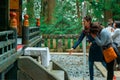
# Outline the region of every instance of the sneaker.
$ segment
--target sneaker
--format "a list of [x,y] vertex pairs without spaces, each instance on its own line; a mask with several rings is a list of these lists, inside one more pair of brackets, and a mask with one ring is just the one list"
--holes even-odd
[[116,80],[116,76],[114,74],[113,79],[114,80]]
[[120,63],[118,66],[117,64],[116,71],[120,71]]

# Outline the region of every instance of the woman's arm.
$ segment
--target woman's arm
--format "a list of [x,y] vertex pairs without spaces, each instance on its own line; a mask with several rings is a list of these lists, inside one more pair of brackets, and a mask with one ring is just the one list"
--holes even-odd
[[97,45],[101,46],[105,45],[106,42],[108,37],[106,36],[108,35],[105,31],[101,31],[99,38],[96,34],[91,34],[93,38],[94,38],[96,43],[97,43]]
[[85,33],[83,31],[79,37],[78,41],[74,44],[72,48],[75,49],[81,42],[85,36]]
[[82,31],[81,35],[80,35],[78,40],[69,51],[69,54],[72,54],[73,50],[79,45],[85,36],[85,33],[83,32]]

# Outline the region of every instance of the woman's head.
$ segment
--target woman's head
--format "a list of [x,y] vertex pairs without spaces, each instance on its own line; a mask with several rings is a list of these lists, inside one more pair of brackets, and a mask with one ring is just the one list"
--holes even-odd
[[90,33],[97,34],[101,31],[102,27],[99,22],[95,22],[91,24],[93,25],[90,26]]
[[114,21],[114,25],[113,23],[114,28],[120,28],[120,21]]
[[91,24],[91,20],[92,20],[91,16],[87,15],[89,16],[85,16],[83,20],[83,23],[85,28],[89,28]]

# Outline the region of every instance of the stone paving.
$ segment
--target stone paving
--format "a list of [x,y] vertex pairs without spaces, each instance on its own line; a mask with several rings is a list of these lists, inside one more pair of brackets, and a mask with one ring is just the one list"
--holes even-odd
[[[62,54],[51,54],[51,59],[57,62],[60,66],[64,68],[68,74],[68,75],[70,78],[70,80],[89,80],[89,75],[88,64],[88,60],[86,56],[86,66],[84,65],[83,56],[77,55]],[[107,80],[105,78],[99,70],[94,66],[94,77],[95,79],[93,80]]]

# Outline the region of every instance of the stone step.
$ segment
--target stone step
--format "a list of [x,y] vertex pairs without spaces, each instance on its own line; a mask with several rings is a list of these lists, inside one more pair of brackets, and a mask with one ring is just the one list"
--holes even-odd
[[53,67],[53,63],[54,62],[50,61],[49,66],[47,68],[48,71],[59,80],[64,80],[65,76],[64,77],[65,72],[62,70],[54,70]]
[[[75,78],[77,77],[70,77],[70,80],[90,80],[89,76],[83,76],[85,77],[82,76],[80,77]],[[106,78],[94,77],[94,80],[106,80]]]
[[53,63],[54,62],[50,61],[49,66],[48,65],[47,69],[51,74],[57,78],[59,79],[57,80],[65,80],[64,77],[64,71],[62,70],[53,70]]
[[[28,79],[31,78],[29,79],[36,80],[60,80],[58,78],[51,73],[49,72],[51,71],[46,70],[46,68],[42,65],[40,64],[35,60],[29,56],[20,56],[18,59],[18,67],[21,72],[20,74],[23,74],[25,76],[21,77],[20,76],[22,75],[18,75],[19,77],[19,80],[23,80],[26,75],[29,75],[26,77],[30,77],[26,79]],[[39,76],[37,75],[40,74]]]
[[64,71],[62,70],[52,70],[49,72],[53,75],[57,78],[59,79],[57,80],[64,80]]

